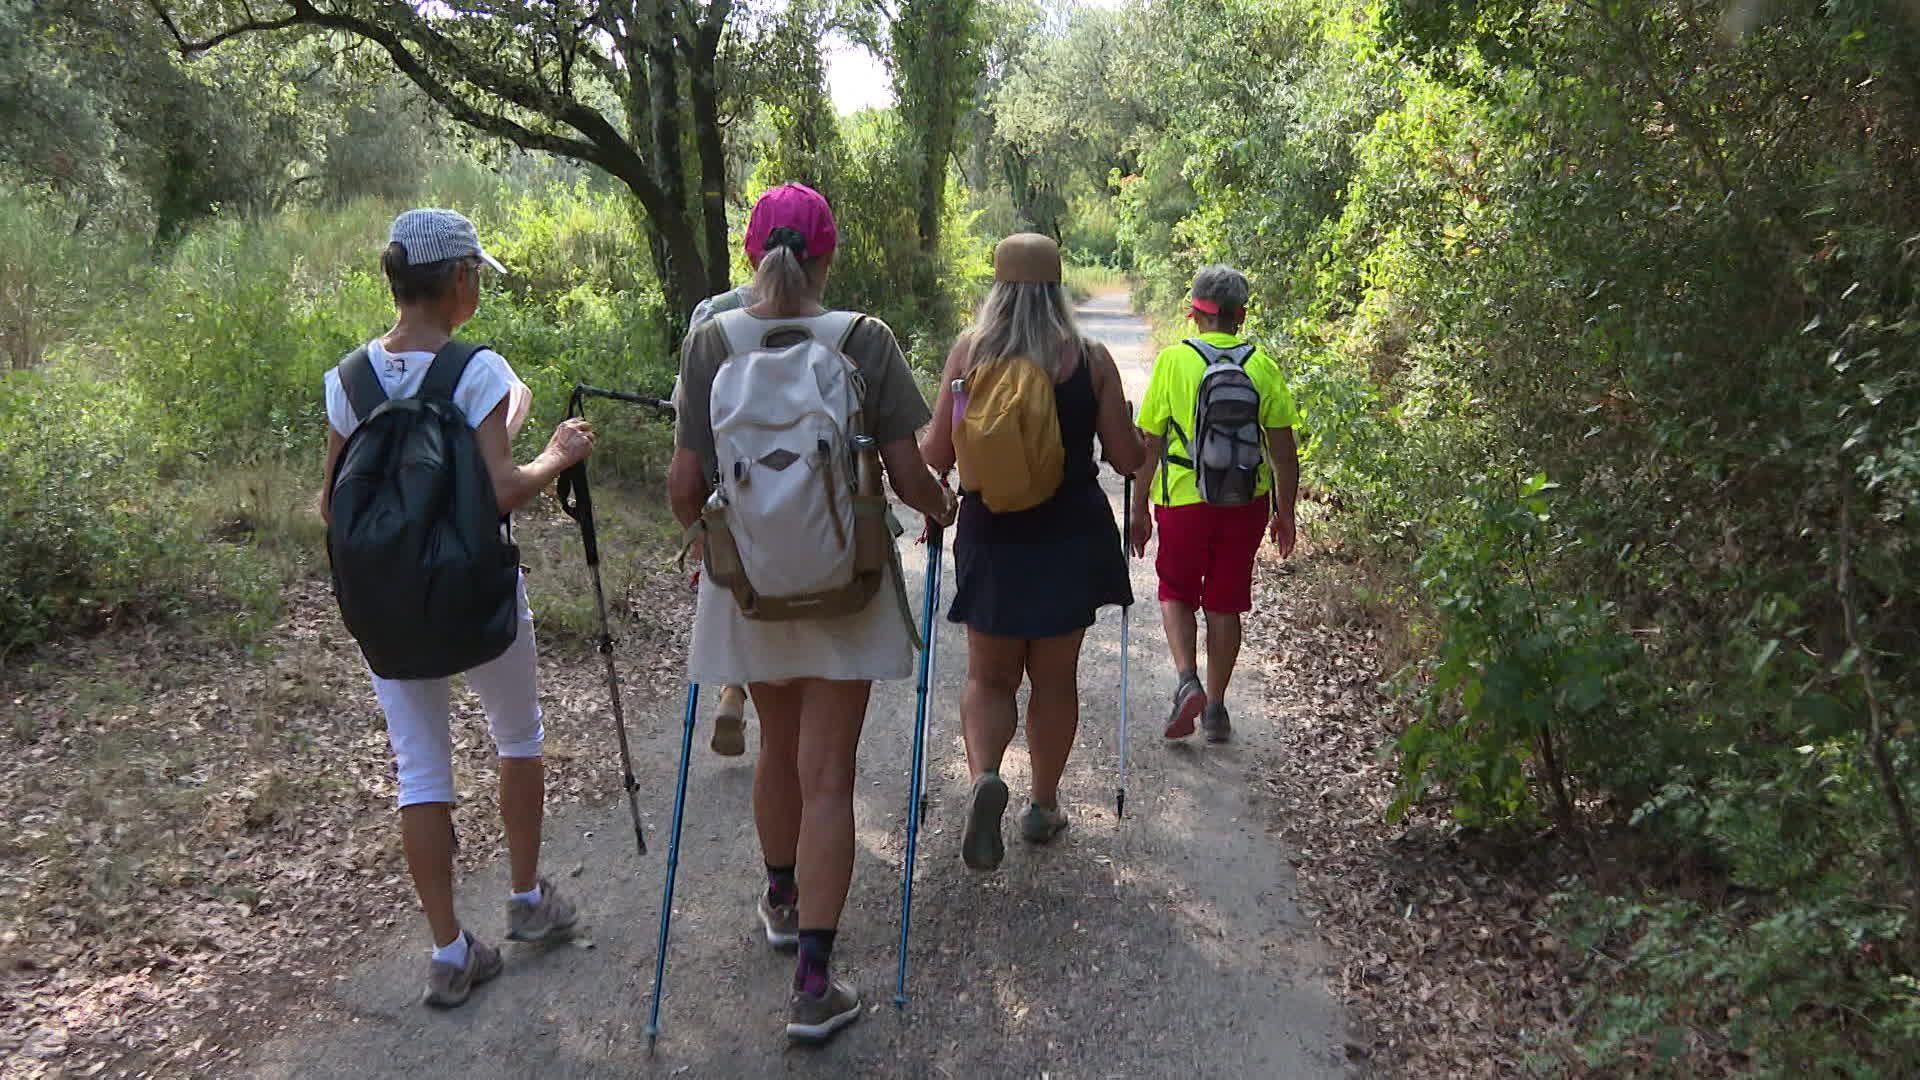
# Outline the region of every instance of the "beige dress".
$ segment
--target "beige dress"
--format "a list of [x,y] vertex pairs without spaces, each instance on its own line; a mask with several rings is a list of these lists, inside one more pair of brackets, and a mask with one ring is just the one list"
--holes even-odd
[[[907,678],[913,673],[913,651],[908,626],[896,601],[896,582],[887,580],[862,612],[836,618],[772,622],[745,619],[731,595],[701,576],[688,670],[692,682],[709,685],[737,685],[802,678],[841,680],[882,680]],[[866,416],[869,431],[881,445],[912,437],[932,417],[891,329],[878,319],[866,318],[848,336],[847,352],[867,379]],[[714,377],[727,352],[725,331],[710,321],[691,330],[684,345],[676,398],[677,413],[676,446],[699,454],[709,478],[718,470],[711,425],[709,395]]]

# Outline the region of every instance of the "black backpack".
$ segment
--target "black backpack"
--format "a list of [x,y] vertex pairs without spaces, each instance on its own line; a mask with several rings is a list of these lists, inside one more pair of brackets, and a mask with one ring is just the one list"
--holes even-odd
[[451,341],[436,354],[416,397],[388,400],[365,347],[342,360],[337,371],[359,424],[344,446],[331,477],[331,515],[327,543],[335,594],[345,623],[375,674],[388,679],[442,678],[474,668],[503,654],[518,634],[518,549],[506,534],[492,481],[467,418],[451,398],[466,368],[481,346]]
[[1200,498],[1209,505],[1240,506],[1253,502],[1265,451],[1265,436],[1260,424],[1260,393],[1244,367],[1257,349],[1249,342],[1226,350],[1196,338],[1185,341],[1207,365],[1198,386],[1192,432],[1182,431],[1176,421],[1171,426],[1188,450],[1187,457],[1172,455],[1163,447],[1164,460],[1193,469]]

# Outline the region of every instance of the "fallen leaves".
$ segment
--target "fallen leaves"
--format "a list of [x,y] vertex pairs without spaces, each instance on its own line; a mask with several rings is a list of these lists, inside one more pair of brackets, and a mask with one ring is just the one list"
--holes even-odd
[[1345,1052],[1372,1071],[1416,1077],[1497,1077],[1538,1074],[1541,1061],[1566,1060],[1562,1020],[1573,1008],[1558,943],[1539,918],[1556,874],[1550,847],[1490,857],[1460,844],[1442,811],[1418,806],[1397,826],[1384,820],[1397,776],[1390,749],[1404,719],[1379,686],[1399,665],[1396,636],[1353,600],[1356,572],[1329,557],[1297,559],[1287,568],[1263,562],[1245,659],[1258,661],[1266,677],[1268,713],[1285,748],[1257,780],[1268,797],[1274,830],[1293,847],[1302,905],[1332,949],[1328,984],[1348,1009],[1351,1029]]
[[[0,674],[0,821],[0,1041],[0,1077],[77,1076],[213,1071],[278,1026],[288,1004],[305,1001],[379,936],[365,931],[418,922],[392,812],[395,789],[384,729],[360,655],[342,630],[326,583],[309,579],[286,588],[280,624],[244,653],[181,624],[135,628],[67,643]],[[551,806],[619,795],[602,660],[579,641],[557,633],[540,639]],[[619,659],[630,717],[650,715],[644,699],[676,691],[691,598],[680,575],[649,554],[659,569],[637,572],[622,593]],[[476,700],[456,689],[454,715],[459,860],[469,867],[501,857],[492,746]],[[539,512],[521,515],[520,540],[552,564],[579,560],[570,521]],[[577,584],[555,572],[550,587]]]

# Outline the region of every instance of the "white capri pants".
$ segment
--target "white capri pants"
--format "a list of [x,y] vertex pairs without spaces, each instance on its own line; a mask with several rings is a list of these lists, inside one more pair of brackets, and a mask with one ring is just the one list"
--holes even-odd
[[[398,780],[398,806],[453,802],[455,794],[450,723],[450,688],[448,679],[391,680],[374,675],[374,692],[385,714]],[[534,630],[523,577],[518,586],[519,627],[514,642],[502,655],[461,675],[481,700],[499,758],[536,758],[543,755],[543,716],[538,697],[537,660]]]

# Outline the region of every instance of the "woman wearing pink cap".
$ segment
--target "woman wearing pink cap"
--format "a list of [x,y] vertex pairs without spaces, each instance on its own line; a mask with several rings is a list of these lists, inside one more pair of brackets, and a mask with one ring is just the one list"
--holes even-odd
[[[689,660],[690,678],[705,685],[748,685],[760,721],[761,745],[754,786],[754,811],[768,878],[757,912],[770,946],[798,951],[786,1032],[793,1041],[822,1042],[860,1016],[860,999],[851,987],[831,977],[830,961],[838,920],[850,886],[854,851],[853,795],[857,747],[873,680],[908,678],[914,657],[908,629],[893,598],[898,573],[890,570],[877,595],[853,614],[782,621],[748,619],[731,592],[702,575]],[[773,350],[818,334],[818,326],[848,324],[847,313],[832,313],[821,303],[838,237],[827,200],[808,187],[790,183],[767,192],[755,205],[746,240],[747,254],[758,263],[747,306],[694,326],[684,343],[677,397],[678,423],[668,488],[676,516],[689,527],[701,516],[718,478],[720,451],[714,434],[715,382],[723,366],[746,355],[733,350],[730,339],[750,340]],[[951,523],[957,506],[923,463],[914,436],[931,416],[891,329],[877,319],[859,315],[836,343],[862,376],[861,428],[877,445],[886,478],[902,503],[943,523]],[[735,461],[751,475],[758,464]],[[768,385],[769,394],[793,389]]]

